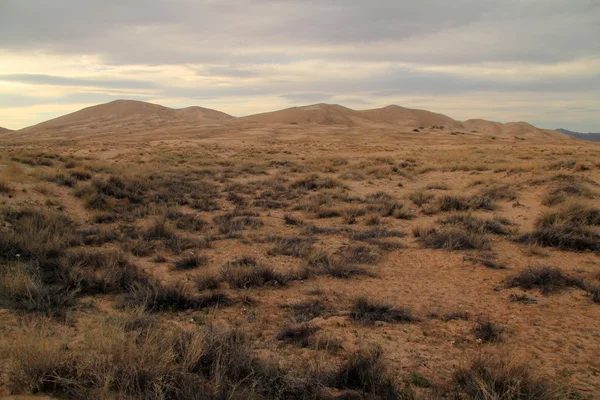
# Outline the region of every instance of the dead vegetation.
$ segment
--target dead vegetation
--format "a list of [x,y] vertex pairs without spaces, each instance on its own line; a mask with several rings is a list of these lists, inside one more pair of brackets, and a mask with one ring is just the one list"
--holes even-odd
[[[198,399],[319,398],[411,399],[424,398],[490,398],[551,399],[569,391],[549,385],[526,368],[486,357],[450,373],[459,361],[441,342],[470,356],[481,347],[511,346],[513,335],[530,334],[537,343],[548,333],[569,341],[546,325],[530,331],[521,310],[535,308],[546,321],[550,317],[545,304],[519,289],[550,294],[579,289],[595,303],[600,303],[600,281],[591,271],[593,253],[600,251],[600,210],[595,206],[597,171],[593,163],[559,163],[563,153],[498,147],[493,152],[475,148],[475,158],[458,161],[465,149],[402,156],[393,140],[377,149],[377,153],[338,157],[323,156],[328,149],[316,141],[297,154],[274,141],[267,147],[213,144],[182,149],[161,144],[114,156],[76,156],[16,150],[3,159],[20,170],[0,170],[0,304],[11,322],[2,328],[12,339],[0,343],[3,373],[12,393],[47,395],[62,398]],[[551,264],[569,250],[574,263],[562,270],[546,266],[517,270],[540,257]],[[429,366],[412,370],[397,343],[424,354]],[[573,371],[571,354],[558,352],[555,358],[588,387],[598,379]],[[512,313],[508,327],[482,318],[509,305]],[[445,310],[424,322],[414,310]],[[535,356],[547,362],[544,354],[524,343]],[[528,258],[513,249],[521,242]],[[469,252],[447,253],[429,249],[465,250]],[[485,308],[473,296],[486,295]],[[594,340],[582,333],[586,348]],[[30,320],[41,321],[27,328]]]

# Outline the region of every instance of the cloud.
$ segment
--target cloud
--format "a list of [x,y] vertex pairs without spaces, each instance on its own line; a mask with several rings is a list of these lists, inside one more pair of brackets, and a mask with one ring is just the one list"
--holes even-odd
[[[339,0],[108,0],[101,2],[74,0],[3,0],[0,23],[0,106],[12,109],[0,115],[0,124],[18,128],[17,121],[39,122],[43,105],[82,105],[122,97],[163,102],[167,104],[214,106],[238,115],[307,103],[336,102],[356,107],[371,107],[393,103],[438,107],[433,111],[463,112],[436,99],[459,104],[470,117],[484,117],[478,113],[511,119],[529,118],[533,121],[549,121],[566,107],[584,107],[571,111],[593,131],[592,124],[600,125],[600,117],[592,110],[600,108],[600,3],[595,0],[454,0],[424,0],[419,2]],[[486,111],[480,102],[502,109],[501,114]],[[529,102],[509,100],[521,97]]]

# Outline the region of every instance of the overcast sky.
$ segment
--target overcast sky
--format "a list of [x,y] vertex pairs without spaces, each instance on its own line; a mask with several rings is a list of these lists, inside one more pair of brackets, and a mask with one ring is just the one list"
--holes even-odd
[[527,121],[541,127],[600,132],[600,0],[359,0],[0,0],[0,126],[17,129],[91,105],[123,98],[148,101],[176,108],[195,105],[217,109],[238,116],[319,102],[336,103],[361,110],[394,104],[440,112],[457,119],[482,118],[500,121]]

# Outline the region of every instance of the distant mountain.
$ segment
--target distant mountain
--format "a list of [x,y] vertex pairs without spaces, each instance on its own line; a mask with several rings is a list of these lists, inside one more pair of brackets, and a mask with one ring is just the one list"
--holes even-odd
[[127,138],[156,136],[166,138],[184,134],[198,135],[213,132],[225,132],[231,129],[254,130],[267,126],[276,131],[283,129],[297,129],[293,126],[330,127],[337,130],[349,128],[352,132],[369,129],[415,135],[444,136],[448,134],[483,138],[516,140],[529,139],[540,141],[557,140],[576,140],[573,136],[552,130],[539,129],[525,122],[512,122],[504,124],[480,119],[473,119],[462,122],[453,119],[445,115],[424,110],[407,108],[395,105],[370,110],[355,110],[336,104],[318,104],[291,108],[237,118],[219,111],[200,107],[190,107],[182,109],[174,109],[155,104],[129,100],[118,100],[109,103],[93,106],[17,131],[5,131],[1,138],[19,138],[64,140],[83,138],[117,136],[122,135]]
[[600,133],[583,133],[571,131],[561,128],[557,129],[556,130],[556,131],[575,137],[579,139],[596,142],[600,142]]
[[0,134],[12,132],[12,130],[6,128],[0,127]]
[[197,131],[201,126],[218,123],[235,118],[220,111],[199,107],[190,107],[182,109],[174,109],[151,103],[131,100],[117,100],[112,102],[89,107],[12,133],[16,137],[31,135],[38,137],[51,137],[57,139],[123,134],[129,135],[155,133],[167,134],[171,132],[186,132]]

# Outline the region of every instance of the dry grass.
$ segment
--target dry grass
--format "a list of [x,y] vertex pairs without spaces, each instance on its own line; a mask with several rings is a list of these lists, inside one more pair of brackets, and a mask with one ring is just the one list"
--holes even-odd
[[415,317],[410,309],[406,308],[396,308],[389,305],[373,301],[364,297],[359,297],[354,302],[351,309],[350,318],[365,324],[373,324],[378,321],[394,323],[414,323],[420,320],[416,317]]
[[531,289],[536,288],[545,294],[555,293],[570,287],[579,288],[584,288],[584,284],[580,279],[572,277],[566,274],[560,269],[542,265],[537,267],[531,267],[526,269],[517,275],[510,278],[506,281],[506,286],[510,288],[515,287],[519,287],[523,289]]

